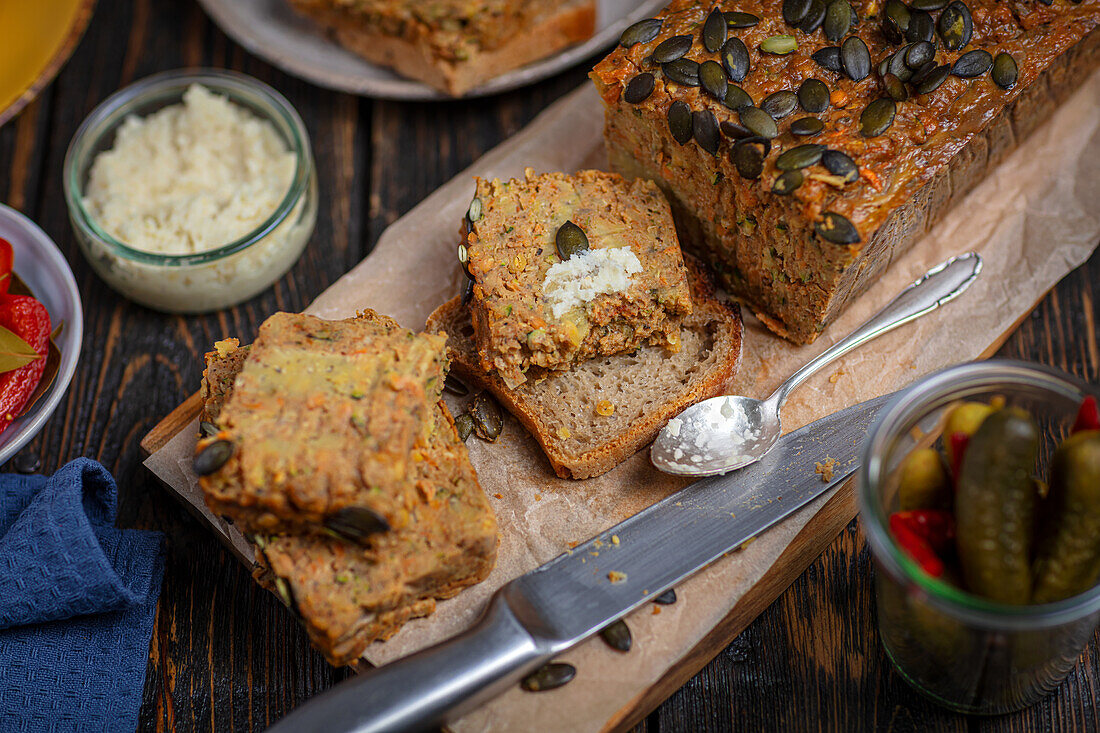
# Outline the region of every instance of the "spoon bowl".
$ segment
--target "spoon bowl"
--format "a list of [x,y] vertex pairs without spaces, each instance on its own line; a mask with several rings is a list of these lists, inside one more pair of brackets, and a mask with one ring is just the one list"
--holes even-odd
[[666,473],[701,477],[725,473],[753,463],[765,455],[781,435],[780,411],[790,393],[813,373],[862,344],[934,310],[965,291],[981,271],[981,257],[972,252],[945,261],[905,288],[886,306],[849,335],[800,368],[763,401],[746,396],[719,396],[692,405],[670,420],[657,437],[650,450],[651,460],[655,467]]

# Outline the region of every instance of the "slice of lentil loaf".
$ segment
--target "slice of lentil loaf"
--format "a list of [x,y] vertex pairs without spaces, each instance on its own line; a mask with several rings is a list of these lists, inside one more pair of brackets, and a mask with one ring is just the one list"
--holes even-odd
[[[475,197],[465,221],[460,255],[474,281],[471,306],[479,355],[485,370],[495,372],[510,388],[525,382],[528,368],[560,370],[592,357],[631,351],[646,343],[677,350],[682,319],[691,312],[691,300],[681,251],[667,201],[654,184],[596,171],[582,171],[573,176],[556,173],[538,175],[528,168],[523,180],[477,180]],[[557,243],[562,228],[571,228],[583,246],[575,252]]]
[[[266,320],[248,351],[231,393],[215,412],[219,434],[199,442],[197,456],[219,440],[233,445],[232,455],[220,468],[199,479],[207,502],[214,513],[231,517],[245,532],[367,532],[372,525],[403,528],[417,499],[410,463],[411,448],[433,430],[433,412],[441,392],[446,364],[444,338],[404,330],[391,319],[369,312],[358,318],[332,322],[306,315],[279,313]],[[243,349],[226,349],[228,359],[239,360]],[[225,369],[207,368],[208,378]]]
[[[432,613],[436,602],[484,579],[493,567],[498,543],[496,521],[446,407],[441,400],[433,406],[431,431],[415,445],[410,454],[416,498],[405,528],[371,535],[365,544],[345,542],[337,538],[305,535],[249,534],[259,562],[254,576],[298,614],[314,643],[334,665],[348,664],[359,657],[370,642],[390,637],[408,620]],[[249,348],[231,339],[216,343],[216,350],[207,354],[202,393],[204,417],[216,423],[222,405],[229,399]]]
[[[606,107],[605,135],[612,166],[625,174],[655,180],[670,198],[684,244],[715,267],[727,289],[746,301],[769,328],[795,342],[808,343],[888,266],[1049,115],[1100,62],[1100,0],[958,0],[922,4],[930,13],[894,0],[783,2],[779,0],[674,0],[656,19],[634,29],[591,74]],[[836,6],[825,23],[825,8]]]

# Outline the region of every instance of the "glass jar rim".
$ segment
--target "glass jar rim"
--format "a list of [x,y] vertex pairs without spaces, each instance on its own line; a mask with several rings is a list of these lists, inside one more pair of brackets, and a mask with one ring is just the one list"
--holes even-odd
[[[70,142],[63,164],[63,186],[65,199],[75,226],[86,236],[97,240],[113,253],[125,259],[145,264],[169,267],[193,266],[211,263],[245,250],[263,240],[289,217],[308,189],[312,170],[312,155],[307,131],[301,117],[286,98],[272,87],[250,76],[231,70],[197,68],[165,71],[146,77],[119,90],[105,99],[85,118]],[[85,208],[78,168],[89,150],[95,149],[94,143],[111,133],[130,115],[133,107],[158,95],[184,91],[193,84],[199,84],[236,102],[244,101],[247,94],[257,98],[270,107],[263,119],[280,119],[289,131],[291,151],[295,156],[295,169],[290,187],[271,215],[245,235],[211,250],[184,254],[163,254],[137,249],[119,240],[104,230]],[[249,107],[250,112],[261,116],[262,111]]]
[[950,397],[962,398],[968,389],[973,393],[1013,386],[1045,391],[1079,401],[1095,391],[1079,379],[1045,366],[1013,360],[991,360],[956,365],[925,376],[901,392],[885,406],[872,426],[864,443],[857,484],[860,517],[872,554],[887,570],[924,595],[927,601],[949,614],[978,626],[1009,631],[1016,631],[1060,625],[1100,610],[1100,585],[1070,598],[1047,604],[1011,605],[987,600],[927,574],[897,544],[889,533],[887,511],[875,493],[885,471],[884,458],[890,437],[898,434],[912,418],[921,415],[933,401]]

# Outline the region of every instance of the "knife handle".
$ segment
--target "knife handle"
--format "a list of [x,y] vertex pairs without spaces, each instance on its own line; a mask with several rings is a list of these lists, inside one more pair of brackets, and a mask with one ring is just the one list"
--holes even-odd
[[393,733],[430,730],[477,706],[550,658],[551,653],[523,628],[501,594],[493,597],[486,612],[473,628],[442,643],[381,667],[372,669],[340,683],[331,689],[311,699],[269,728],[269,733],[296,733],[307,731],[326,733]]

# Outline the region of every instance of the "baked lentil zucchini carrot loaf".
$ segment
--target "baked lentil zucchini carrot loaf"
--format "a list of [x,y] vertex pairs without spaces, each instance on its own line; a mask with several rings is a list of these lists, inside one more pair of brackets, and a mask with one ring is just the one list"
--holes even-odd
[[477,180],[475,195],[465,221],[458,256],[472,280],[471,309],[480,361],[486,370],[498,374],[509,388],[526,382],[528,369],[561,370],[594,356],[620,353],[647,344],[678,350],[681,322],[691,311],[691,298],[684,263],[668,203],[654,183],[596,171],[583,171],[575,175],[552,173],[538,175],[528,168],[523,180]]
[[424,82],[457,97],[501,74],[547,56],[590,37],[595,29],[596,1],[587,0],[289,0],[298,11],[329,29],[340,43],[371,62],[390,67],[401,74]]
[[878,275],[1029,134],[1100,62],[1100,0],[911,0],[691,0],[674,0],[663,12],[626,30],[621,43],[591,74],[606,106],[605,135],[612,166],[625,174],[655,180],[670,198],[684,245],[712,264],[729,290],[747,303],[770,329],[797,343],[811,343],[851,300],[874,283]]
[[[412,477],[412,448],[433,431],[435,406],[440,397],[446,365],[444,337],[406,331],[388,318],[369,311],[361,317],[339,321],[328,321],[306,315],[278,313],[265,320],[213,422],[219,432],[199,442],[196,457],[197,466],[221,450],[232,451],[227,461],[214,463],[200,481],[208,505],[216,514],[230,516],[245,532],[337,532],[346,536],[367,535],[374,527],[401,529],[419,498]],[[210,377],[226,371],[208,366],[206,393],[211,393]],[[223,348],[226,358],[239,358],[240,351]]]
[[[493,567],[498,542],[495,519],[445,405],[440,400],[432,408],[430,433],[417,441],[410,454],[416,498],[404,528],[372,534],[365,544],[344,541],[336,537],[253,533],[247,535],[257,551],[256,577],[298,614],[316,647],[336,666],[355,661],[370,642],[390,637],[409,619],[431,614],[436,602],[484,579]],[[233,339],[218,343],[216,350],[208,354],[202,394],[204,419],[215,423],[220,419],[221,407],[231,396],[248,351]]]

